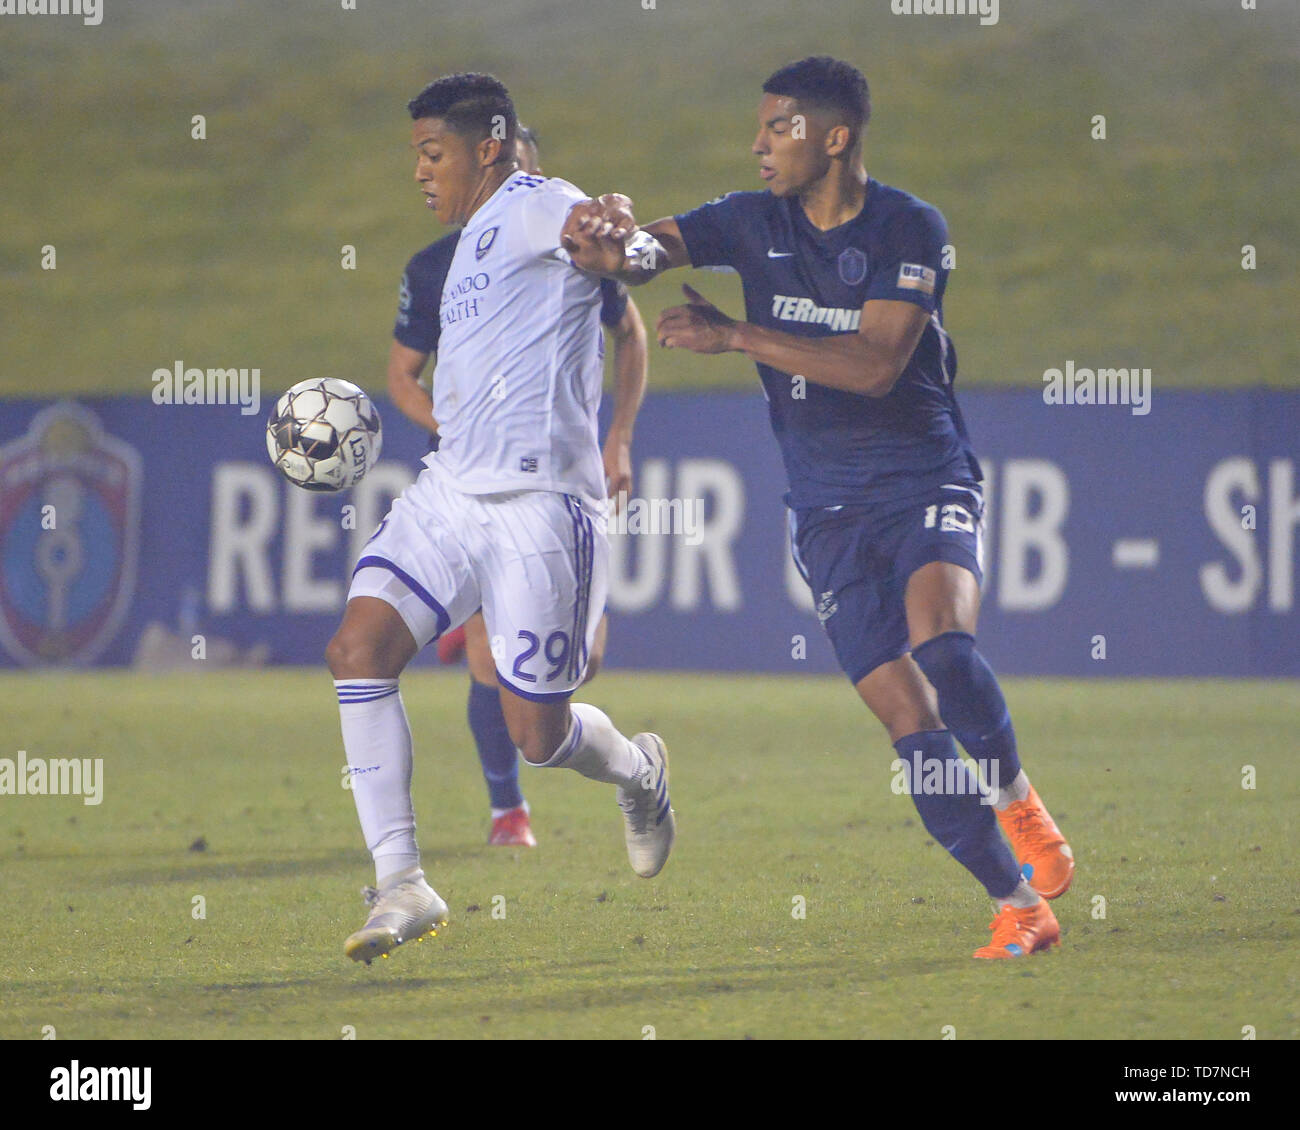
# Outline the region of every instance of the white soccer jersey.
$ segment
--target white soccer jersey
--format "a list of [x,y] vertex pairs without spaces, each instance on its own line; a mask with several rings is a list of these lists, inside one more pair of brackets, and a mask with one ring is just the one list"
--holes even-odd
[[575,269],[559,244],[559,234],[571,206],[587,197],[562,179],[518,173],[507,179],[463,228],[441,297],[441,329],[432,392],[441,441],[435,460],[456,488],[473,495],[528,489],[570,493],[601,505],[606,493],[596,422],[602,379],[599,279]]

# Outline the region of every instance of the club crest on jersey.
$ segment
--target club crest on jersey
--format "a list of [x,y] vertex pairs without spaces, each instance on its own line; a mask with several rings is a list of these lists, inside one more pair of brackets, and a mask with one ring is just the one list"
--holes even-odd
[[928,295],[933,295],[935,291],[936,277],[935,270],[919,264],[901,263],[896,285],[898,288],[916,290]]
[[837,262],[839,276],[846,285],[855,286],[861,283],[866,277],[868,264],[866,255],[859,249],[850,247],[844,250],[840,255]]
[[496,225],[481,234],[476,244],[475,253],[476,257],[476,261],[481,261],[489,251],[494,242],[499,229]]
[[134,593],[139,536],[142,469],[136,448],[106,433],[97,417],[78,403],[64,402],[41,410],[33,419],[26,434],[0,448],[0,648],[23,665],[83,663],[95,659],[117,634]]
[[816,605],[816,614],[819,620],[823,624],[838,611],[838,602],[833,591],[822,593]]

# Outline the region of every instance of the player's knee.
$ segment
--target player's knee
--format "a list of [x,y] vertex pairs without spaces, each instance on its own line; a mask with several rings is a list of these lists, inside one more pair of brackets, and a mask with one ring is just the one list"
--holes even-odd
[[511,741],[515,744],[524,760],[532,764],[542,764],[550,760],[564,742],[567,735],[567,723],[562,727],[556,719],[542,718],[508,725]]
[[552,751],[547,751],[543,743],[533,740],[527,740],[522,744],[516,742],[516,746],[524,760],[533,765],[540,765],[549,760]]
[[532,764],[542,764],[550,760],[558,746],[550,741],[544,732],[536,728],[531,728],[517,735],[512,732],[511,737],[524,760]]
[[975,641],[973,636],[963,631],[949,630],[935,635],[912,648],[912,657],[933,686],[939,688],[962,676],[969,671],[974,659]]
[[891,701],[880,705],[877,716],[885,727],[892,743],[912,734],[944,729],[933,692],[926,693],[921,686],[909,687],[909,693],[901,694]]
[[583,680],[584,685],[592,681],[601,669],[603,661],[603,657],[598,652],[593,652],[589,658]]
[[325,656],[328,667],[335,678],[396,678],[400,673],[402,664],[377,640],[354,629],[341,628],[328,643],[325,650]]
[[943,729],[936,692],[913,663],[905,659],[878,669],[856,684],[860,695],[868,707],[886,730],[892,743],[914,733]]
[[341,631],[335,633],[326,646],[324,655],[328,666],[331,672],[336,678],[342,677],[349,658],[349,648]]
[[361,647],[352,639],[350,634],[341,629],[330,640],[325,649],[325,660],[334,678],[359,677],[360,673],[354,669],[361,659]]
[[548,759],[540,728],[534,722],[512,719],[507,716],[507,728],[510,739],[525,761],[535,764],[543,762]]
[[945,727],[938,713],[928,708],[901,710],[881,720],[889,735],[892,744],[912,734],[944,729]]

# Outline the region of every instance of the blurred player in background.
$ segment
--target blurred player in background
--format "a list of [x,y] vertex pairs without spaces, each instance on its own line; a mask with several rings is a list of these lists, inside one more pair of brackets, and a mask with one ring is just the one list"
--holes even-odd
[[[490,845],[535,847],[527,803],[519,785],[518,751],[511,740],[501,706],[495,664],[482,614],[477,612],[463,626],[445,633],[437,643],[441,662],[454,662],[463,651],[467,655],[470,678],[468,717],[487,786],[491,811]],[[460,234],[454,231],[416,254],[407,265],[400,292],[400,303],[388,364],[387,380],[390,397],[413,423],[431,433],[431,450],[437,451],[438,433],[431,394],[420,380],[431,355],[437,354],[440,330],[439,305]],[[610,497],[632,490],[631,445],[636,416],[643,398],[647,376],[646,329],[623,284],[602,278],[600,320],[614,338],[614,411],[602,454]],[[523,173],[541,174],[536,134],[520,123],[516,140],[516,158]],[[592,680],[602,662],[607,632],[607,617],[601,617],[590,652],[585,681]]]
[[441,224],[462,227],[440,301],[439,353],[432,393],[438,412],[439,451],[395,502],[357,560],[341,625],[325,651],[337,692],[342,732],[360,824],[375,866],[376,886],[362,891],[370,909],[366,923],[344,942],[347,956],[368,962],[446,922],[447,904],[426,881],[416,840],[412,794],[413,744],[397,678],[422,647],[482,609],[489,636],[504,641],[495,668],[510,739],[530,765],[567,768],[616,787],[629,861],[636,874],[650,878],[665,866],[674,838],[666,748],[657,734],[623,735],[599,708],[569,700],[584,677],[607,589],[606,482],[595,417],[603,381],[600,280],[574,266],[560,244],[562,224],[583,194],[568,182],[522,173],[515,156],[517,118],[507,89],[488,74],[457,74],[434,81],[409,103],[416,181]]
[[[990,943],[974,952],[980,958],[1016,958],[1059,942],[1059,926],[1047,902],[1069,888],[1074,855],[1022,770],[1010,716],[995,675],[974,646],[981,584],[982,476],[953,393],[957,357],[942,322],[948,236],[945,220],[933,206],[867,176],[862,141],[871,111],[867,82],[854,67],[826,56],[784,66],[764,83],[753,150],[768,191],[736,192],[638,231],[628,198],[613,193],[574,210],[565,225],[565,243],[576,264],[636,284],[674,267],[724,267],[741,274],[748,321],[735,321],[686,286],[687,304],[663,312],[656,331],[660,345],[703,353],[741,351],[756,362],[788,476],[792,549],[841,666],[887,732],[909,774],[910,791],[925,827],[999,903]],[[958,756],[954,736],[986,772],[991,808]],[[1023,866],[997,831],[1000,822]]]

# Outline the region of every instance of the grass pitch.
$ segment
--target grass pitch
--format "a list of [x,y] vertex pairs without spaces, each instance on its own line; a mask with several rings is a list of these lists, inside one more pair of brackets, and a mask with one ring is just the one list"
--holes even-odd
[[[403,681],[417,743],[416,796],[426,871],[452,908],[444,934],[366,969],[343,958],[342,939],[364,919],[358,888],[373,879],[341,772],[343,759],[329,677],[322,669],[184,676],[9,674],[0,679],[6,757],[103,757],[103,804],[88,807],[77,797],[0,797],[0,1037],[37,1039],[48,1024],[63,1038],[420,1038],[531,1037],[702,1038],[846,1037],[939,1039],[950,1024],[958,1038],[1239,1038],[1248,1024],[1263,1038],[1300,1036],[1295,960],[1300,904],[1287,827],[1297,808],[1292,720],[1300,715],[1300,689],[1293,683],[1007,681],[1027,768],[1072,842],[1079,864],[1074,889],[1054,905],[1065,932],[1061,949],[1016,963],[976,963],[969,953],[986,939],[991,903],[924,833],[907,798],[891,793],[887,739],[842,681],[605,673],[586,693],[628,732],[653,727],[670,743],[679,846],[659,879],[640,881],[628,870],[613,790],[566,772],[522,771],[541,846],[532,851],[486,847],[486,798],[464,718],[464,674],[417,672]],[[1244,765],[1254,766],[1255,789],[1242,788]]]

